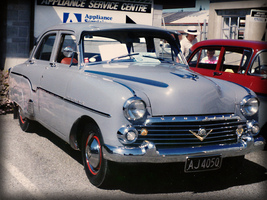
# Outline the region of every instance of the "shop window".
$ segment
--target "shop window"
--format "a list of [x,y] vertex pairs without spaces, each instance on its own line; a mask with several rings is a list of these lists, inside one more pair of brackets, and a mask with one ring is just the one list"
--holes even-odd
[[245,25],[245,17],[243,16],[224,16],[223,18],[222,35],[222,39],[244,39]]

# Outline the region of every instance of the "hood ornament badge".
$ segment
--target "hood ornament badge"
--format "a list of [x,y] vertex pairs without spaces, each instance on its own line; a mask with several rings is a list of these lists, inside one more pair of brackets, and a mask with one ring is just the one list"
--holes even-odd
[[213,130],[212,128],[208,133],[207,130],[204,128],[199,128],[198,132],[196,133],[190,130],[188,131],[191,133],[201,141],[203,141]]
[[197,74],[190,73],[186,74],[180,74],[171,72],[171,74],[172,74],[184,79],[188,79],[192,80],[197,81],[196,79],[200,79],[199,78]]

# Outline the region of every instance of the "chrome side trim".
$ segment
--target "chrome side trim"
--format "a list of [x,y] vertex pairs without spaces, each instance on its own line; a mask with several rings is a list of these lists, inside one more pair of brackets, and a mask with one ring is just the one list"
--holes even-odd
[[100,115],[106,117],[110,118],[111,116],[110,114],[99,111],[92,108],[86,107],[88,106],[82,105],[85,103],[75,100],[74,100],[68,97],[63,97],[49,91],[39,87],[37,87],[37,90],[41,90],[47,93],[63,100],[67,102],[83,108],[89,111]]
[[58,95],[43,88],[39,87],[35,88],[37,89],[35,90],[32,88],[32,84],[29,78],[19,73],[15,72],[10,71],[12,72],[10,73],[26,78],[28,80],[31,86],[31,90],[36,93],[37,91],[37,90],[41,90],[49,94],[66,101],[67,102],[83,108],[89,110],[91,112],[101,115],[105,117],[111,118],[111,115],[110,114],[99,111],[92,108],[86,107],[88,106],[83,105],[84,103],[77,100],[72,99],[69,97],[63,97]]

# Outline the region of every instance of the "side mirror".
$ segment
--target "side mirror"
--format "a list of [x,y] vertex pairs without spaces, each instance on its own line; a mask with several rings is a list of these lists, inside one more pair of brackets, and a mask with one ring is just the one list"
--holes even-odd
[[65,47],[63,50],[63,54],[64,56],[69,58],[72,57],[72,56],[74,52],[74,50],[70,47]]

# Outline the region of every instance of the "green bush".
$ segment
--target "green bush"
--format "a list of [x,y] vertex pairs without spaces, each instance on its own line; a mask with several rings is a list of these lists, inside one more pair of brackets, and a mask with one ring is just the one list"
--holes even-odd
[[12,106],[12,102],[9,100],[8,95],[9,88],[8,79],[8,72],[2,71],[0,71],[0,115],[9,113],[13,112]]

